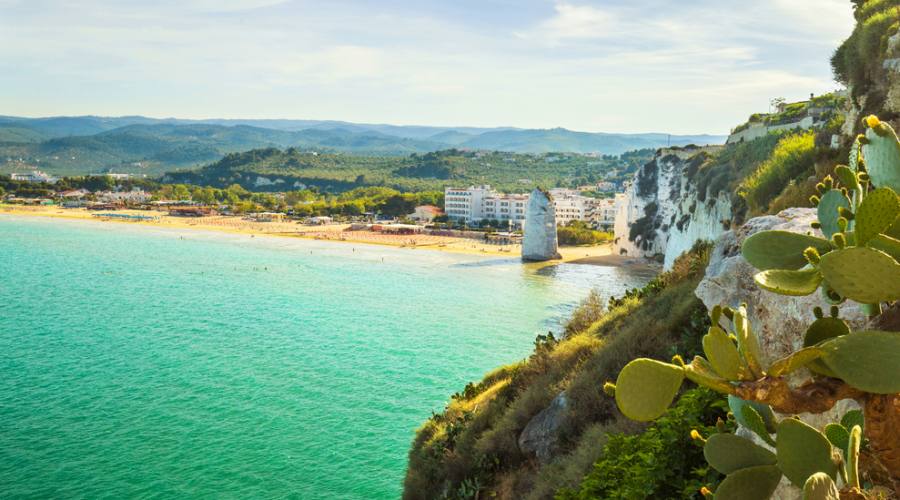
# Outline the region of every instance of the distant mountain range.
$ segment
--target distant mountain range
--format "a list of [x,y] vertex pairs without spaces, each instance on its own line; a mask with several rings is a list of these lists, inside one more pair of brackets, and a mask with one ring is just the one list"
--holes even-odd
[[0,116],[0,172],[35,167],[59,174],[79,174],[104,171],[156,174],[175,168],[194,167],[215,161],[229,153],[269,147],[310,149],[357,154],[390,156],[430,152],[454,148],[529,153],[563,152],[617,155],[630,150],[692,144],[722,144],[727,137],[714,135],[622,134],[577,132],[561,128],[547,129],[405,126],[310,120],[239,120],[217,119],[202,120],[158,119],[139,116],[113,117],[94,116],[31,118]]

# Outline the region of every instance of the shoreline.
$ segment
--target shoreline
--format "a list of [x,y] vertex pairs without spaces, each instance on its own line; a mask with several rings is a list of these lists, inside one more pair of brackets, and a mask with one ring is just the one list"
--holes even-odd
[[[19,216],[88,221],[147,226],[161,228],[210,231],[223,233],[290,238],[390,247],[411,250],[421,249],[452,253],[496,257],[518,258],[521,253],[521,245],[490,245],[480,241],[465,238],[425,235],[391,235],[366,231],[346,231],[350,224],[337,224],[325,226],[307,226],[292,222],[261,222],[246,220],[239,216],[206,216],[194,218],[172,217],[165,212],[138,210],[116,210],[117,214],[137,215],[158,217],[158,220],[125,220],[97,217],[95,213],[82,208],[63,208],[56,206],[29,206],[0,204],[0,214]],[[562,263],[605,266],[622,266],[639,264],[636,259],[612,255],[612,243],[589,247],[559,247],[562,259],[536,264],[540,266]]]

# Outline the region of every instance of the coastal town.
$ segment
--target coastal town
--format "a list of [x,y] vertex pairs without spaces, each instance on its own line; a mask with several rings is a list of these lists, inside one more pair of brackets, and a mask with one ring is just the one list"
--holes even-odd
[[[1,197],[0,212],[119,222],[134,222],[176,227],[188,227],[249,233],[300,237],[324,240],[381,244],[410,248],[429,248],[485,254],[517,255],[522,253],[527,231],[528,207],[533,193],[503,193],[487,185],[463,187],[447,187],[437,202],[412,205],[404,213],[365,212],[354,214],[310,215],[301,213],[302,200],[292,207],[283,202],[291,193],[274,193],[269,195],[270,205],[258,204],[249,209],[241,204],[198,199],[189,195],[186,189],[153,190],[127,174],[104,175],[78,188],[38,170],[10,174],[9,179],[21,187],[15,192],[8,192]],[[608,254],[617,210],[623,202],[620,184],[602,181],[593,185],[550,189],[547,194],[553,210],[552,219],[559,232],[560,257],[568,260],[592,258]]]

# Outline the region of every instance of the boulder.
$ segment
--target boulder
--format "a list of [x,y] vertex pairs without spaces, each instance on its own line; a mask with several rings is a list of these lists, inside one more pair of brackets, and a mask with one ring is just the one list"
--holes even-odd
[[533,261],[538,262],[562,258],[558,251],[557,227],[555,209],[551,196],[545,191],[538,188],[533,191],[528,201],[524,231],[524,239],[522,247],[522,259],[526,261]]
[[567,406],[567,399],[564,392],[562,392],[553,399],[550,405],[532,418],[520,434],[518,441],[519,448],[523,453],[535,455],[542,464],[549,463],[558,449],[558,430],[564,419]]

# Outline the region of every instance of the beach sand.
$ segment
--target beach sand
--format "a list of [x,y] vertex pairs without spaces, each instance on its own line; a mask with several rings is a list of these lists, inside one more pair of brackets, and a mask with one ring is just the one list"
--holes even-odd
[[[132,221],[97,217],[97,213],[81,208],[63,208],[56,206],[31,206],[0,204],[0,214],[46,217],[65,219],[92,220],[101,223],[139,224],[178,229],[198,229],[242,234],[292,237],[332,241],[380,245],[411,249],[424,249],[471,254],[512,257],[521,255],[521,245],[490,245],[473,239],[430,235],[392,235],[369,231],[349,231],[350,224],[334,224],[322,226],[307,226],[293,221],[275,222],[259,222],[245,219],[239,216],[208,216],[193,218],[168,216],[167,212],[139,210],[116,210],[115,214],[123,214],[155,217],[159,220]],[[610,266],[628,264],[625,260],[611,254],[611,244],[586,247],[560,247],[559,251],[565,262]]]

